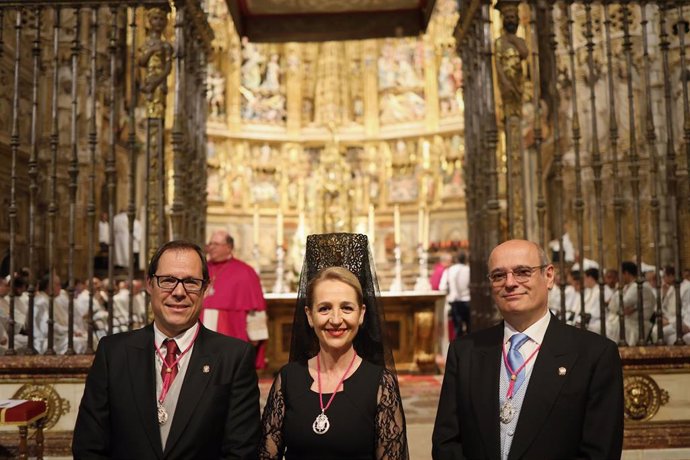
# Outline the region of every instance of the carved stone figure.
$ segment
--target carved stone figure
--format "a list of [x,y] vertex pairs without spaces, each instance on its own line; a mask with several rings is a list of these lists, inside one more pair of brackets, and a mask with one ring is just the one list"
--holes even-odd
[[225,102],[225,78],[218,69],[212,68],[207,79],[208,87],[207,99],[209,106],[209,112],[211,116],[216,118],[224,116],[226,111]]
[[146,68],[141,87],[141,91],[146,95],[147,103],[147,118],[163,118],[165,111],[165,100],[167,92],[167,86],[166,79],[172,69],[172,57],[173,51],[172,47],[164,38],[162,34],[167,24],[167,14],[162,8],[151,8],[146,11],[146,16],[149,24],[148,35],[144,44],[140,49],[139,66]]
[[503,0],[498,2],[496,6],[500,11],[502,16],[504,33],[495,41],[496,61],[496,69],[499,87],[506,117],[515,116],[520,116],[524,88],[523,61],[528,57],[528,49],[524,40],[516,35],[519,24],[518,3],[510,0]]
[[453,65],[448,54],[444,54],[439,65],[438,80],[438,92],[439,98],[449,98],[453,96],[455,91],[455,84],[452,77],[453,71]]
[[378,75],[379,89],[382,90],[393,88],[396,83],[396,66],[393,54],[393,46],[389,43],[384,43],[381,49],[381,54],[378,60]]
[[410,45],[400,43],[396,50],[395,61],[397,62],[396,83],[399,86],[407,88],[416,88],[422,86],[422,80],[416,67],[417,62],[415,62],[414,53],[415,52]]
[[249,42],[245,36],[242,40],[242,45],[243,49],[242,53],[243,57],[243,62],[241,68],[241,84],[247,89],[252,91],[258,89],[261,83],[261,65],[264,63],[265,59],[255,44]]
[[260,86],[261,89],[272,93],[277,92],[280,88],[280,83],[279,79],[281,71],[279,62],[279,58],[278,54],[272,54],[269,61],[266,65],[266,70],[264,79]]

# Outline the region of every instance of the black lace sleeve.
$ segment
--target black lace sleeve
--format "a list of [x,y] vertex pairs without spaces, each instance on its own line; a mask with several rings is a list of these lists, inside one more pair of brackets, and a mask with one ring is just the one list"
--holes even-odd
[[262,436],[259,448],[259,459],[266,460],[282,459],[284,447],[283,442],[283,423],[285,412],[285,406],[280,373],[276,378],[270,391],[262,417]]
[[408,460],[409,456],[406,435],[405,419],[402,402],[396,377],[388,370],[384,368],[378,392],[378,402],[376,418],[376,460]]

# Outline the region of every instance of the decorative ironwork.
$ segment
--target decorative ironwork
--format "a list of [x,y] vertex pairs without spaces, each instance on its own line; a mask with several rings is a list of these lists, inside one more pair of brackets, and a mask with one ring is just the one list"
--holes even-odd
[[532,39],[531,45],[532,49],[532,64],[531,69],[533,81],[538,83],[533,84],[533,93],[534,119],[533,123],[534,139],[534,149],[536,153],[536,175],[537,193],[536,208],[537,216],[538,238],[539,244],[546,245],[546,230],[545,226],[546,202],[544,197],[542,151],[543,134],[542,129],[544,122],[542,118],[542,101],[541,86],[540,59],[537,26],[537,9],[536,7],[531,10],[530,24]]
[[[571,96],[571,139],[574,156],[575,193],[573,206],[576,216],[576,232],[578,243],[578,250],[575,258],[580,267],[580,271],[584,273],[584,265],[583,261],[584,253],[584,203],[582,191],[582,171],[580,143],[581,139],[581,130],[579,118],[577,84],[577,77],[575,61],[575,50],[573,40],[573,31],[572,4],[565,5],[567,16],[567,52],[569,56],[569,62],[571,85],[570,84]],[[580,289],[578,295],[580,298],[580,318],[584,318],[585,314],[585,304],[584,289]],[[580,321],[580,327],[586,328],[586,321]],[[561,272],[561,278],[565,278],[564,274]]]
[[[52,65],[53,69],[52,82],[51,115],[50,156],[49,172],[50,172],[49,185],[48,224],[47,228],[48,240],[47,244],[49,273],[48,336],[47,348],[45,354],[50,355],[55,354],[55,332],[56,304],[55,300],[59,293],[55,291],[55,280],[57,276],[55,265],[56,225],[56,215],[58,211],[57,198],[57,153],[59,141],[58,122],[58,61],[60,26],[60,10],[56,8],[53,11],[53,36]],[[69,351],[73,353],[73,347],[69,346]]]
[[[652,77],[648,38],[647,4],[640,5],[641,13],[641,19],[643,48],[645,85],[646,127],[647,155],[650,160],[650,203],[651,212],[655,267],[661,268],[660,227],[660,202],[658,196],[659,181],[658,176],[658,154],[656,146],[657,140],[653,107],[651,81]],[[662,295],[661,282],[656,287],[656,318],[655,322],[657,333],[657,345],[664,345],[663,332]]]
[[74,23],[73,38],[70,57],[71,63],[70,112],[70,148],[71,156],[68,169],[69,179],[69,197],[68,260],[67,264],[68,276],[68,285],[67,290],[69,298],[68,311],[68,353],[74,352],[75,297],[76,293],[75,284],[76,242],[77,222],[77,199],[79,168],[78,143],[78,86],[79,58],[82,50],[81,43],[81,11],[78,7],[73,10]]
[[[32,49],[32,80],[31,113],[30,154],[28,164],[29,188],[29,233],[28,237],[29,263],[28,308],[26,326],[28,339],[27,340],[28,354],[36,354],[35,341],[36,335],[34,318],[36,313],[35,304],[37,261],[37,227],[38,217],[37,206],[39,186],[38,182],[39,168],[38,161],[39,147],[38,142],[39,82],[41,67],[41,21],[42,11],[39,7],[34,12],[34,37]],[[49,347],[52,347],[52,342],[49,338]],[[49,332],[53,327],[49,326]]]
[[[619,136],[614,86],[613,57],[612,45],[610,27],[611,29],[611,22],[609,10],[610,6],[605,4],[604,9],[605,21],[604,19],[606,41],[607,57],[607,68],[609,103],[609,149],[612,167],[613,187],[613,205],[615,217],[615,221],[616,237],[617,241],[623,241],[622,232],[622,224],[623,202],[619,180],[618,157],[618,144]],[[625,316],[622,308],[618,311],[619,317],[619,334],[618,345],[625,345]],[[622,251],[622,247],[619,243],[616,247],[616,267],[620,267],[623,260]],[[623,305],[623,290],[619,290],[613,295],[617,295],[619,300],[619,305]]]
[[[592,161],[593,180],[595,192],[595,204],[597,235],[597,261],[600,267],[604,267],[604,243],[603,232],[604,228],[602,190],[602,172],[603,164],[600,151],[598,129],[596,93],[595,89],[599,76],[595,63],[594,52],[595,48],[594,39],[591,2],[587,2],[585,6],[586,10],[586,27],[587,51],[588,81],[590,92],[590,112],[592,147],[591,157]],[[597,281],[599,293],[599,310],[600,318],[606,318],[606,303],[603,270],[600,270]],[[600,333],[606,336],[606,321],[601,320],[600,325]],[[584,295],[580,299],[584,309]],[[583,269],[583,261],[579,260]],[[584,311],[580,314],[584,316]]]
[[[135,85],[130,85],[128,108],[128,136],[127,140],[129,165],[128,176],[129,183],[127,212],[128,220],[128,230],[130,235],[128,248],[128,286],[130,294],[128,297],[127,306],[128,317],[127,322],[129,331],[134,328],[134,287],[135,267],[139,267],[139,261],[134,258],[139,256],[141,251],[141,241],[138,241],[140,252],[134,253],[135,231],[142,232],[140,228],[135,230],[136,210],[136,184],[138,146],[136,132],[136,113],[137,97]],[[137,7],[129,7],[128,12],[131,41],[129,61],[130,71],[129,78],[131,82],[136,81],[137,20]],[[138,239],[141,240],[141,234]]]
[[[17,10],[15,26],[15,51],[14,64],[12,126],[12,133],[10,138],[11,158],[11,174],[9,218],[10,232],[9,250],[10,262],[9,266],[11,274],[15,273],[17,266],[17,215],[18,211],[17,200],[17,178],[18,174],[17,167],[20,143],[19,130],[19,99],[21,42],[22,22],[22,12]],[[13,275],[10,280],[9,304],[10,308],[9,316],[8,345],[7,354],[15,355],[15,334],[20,331],[21,327],[17,327],[16,319],[16,308],[17,302],[15,286],[16,279]]]
[[[117,251],[115,244],[115,216],[118,212],[116,200],[116,146],[119,125],[118,90],[114,79],[118,72],[118,14],[120,10],[114,4],[110,8],[110,26],[109,30],[108,55],[110,67],[109,92],[109,124],[108,153],[105,159],[105,169],[109,231],[109,252],[107,272],[109,280],[114,280],[114,268]],[[112,335],[114,326],[114,308],[115,282],[107,284],[107,333]]]
[[[134,1],[98,2],[87,0],[45,2],[33,1],[16,2],[0,0],[0,30],[12,21],[16,37],[11,46],[13,62],[0,70],[3,75],[15,75],[9,85],[9,108],[4,118],[9,141],[7,212],[0,225],[7,225],[9,238],[0,236],[0,241],[8,244],[10,282],[7,354],[93,353],[97,338],[115,330],[117,314],[117,326],[128,324],[134,328],[131,299],[115,306],[115,285],[126,277],[130,288],[140,273],[135,273],[132,239],[127,249],[129,262],[122,267],[114,265],[115,232],[111,232],[104,249],[99,250],[96,229],[97,216],[107,213],[107,228],[113,229],[115,211],[125,208],[130,223],[125,233],[133,234],[137,207],[151,205],[139,190],[146,184],[137,174],[139,144],[156,154],[156,191],[152,193],[159,218],[148,230],[156,233],[156,247],[165,236],[166,204],[166,174],[183,167],[197,172],[180,186],[186,208],[193,208],[192,189],[205,192],[205,175],[202,171],[206,156],[205,129],[205,103],[199,81],[204,80],[203,55],[210,45],[196,35],[201,24],[184,22],[184,38],[180,55],[193,56],[180,71],[193,76],[186,92],[180,93],[179,118],[183,118],[182,162],[164,169],[165,123],[154,121],[149,143],[143,131],[145,120],[137,105],[139,60],[141,56],[136,37],[145,12]],[[46,280],[61,278],[67,282],[65,292],[45,290],[48,306],[38,299],[38,279],[47,272]],[[93,282],[95,276],[109,278],[108,305],[102,308],[100,294]],[[185,223],[179,236],[188,238],[193,231],[200,242],[205,228]],[[176,12],[185,18],[185,8],[193,8],[199,20],[200,5],[182,3]],[[145,5],[169,9],[168,2],[153,0]],[[80,295],[82,278],[88,283],[88,293]],[[0,37],[0,55],[8,49]],[[38,322],[32,320],[39,314],[49,317]],[[193,160],[196,166],[188,168],[187,160]],[[204,212],[201,200],[197,212]]]
[[[95,202],[96,194],[96,152],[98,139],[97,126],[97,73],[98,39],[98,7],[92,7],[90,18],[90,47],[89,64],[90,70],[88,106],[90,107],[90,112],[88,133],[89,159],[88,194],[86,210],[87,216],[87,257],[89,261],[94,260],[95,247],[96,206]],[[94,264],[89,263],[87,268],[88,278],[88,332],[86,352],[90,354],[94,352],[94,325],[93,321],[94,313],[94,297],[95,293],[94,278]],[[108,248],[113,247],[108,240]]]

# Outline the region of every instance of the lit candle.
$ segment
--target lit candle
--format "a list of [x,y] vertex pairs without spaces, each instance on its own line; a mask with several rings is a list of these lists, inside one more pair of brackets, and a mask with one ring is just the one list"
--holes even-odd
[[374,207],[371,203],[368,209],[368,234],[370,243],[373,247],[375,236],[375,220]]
[[424,169],[429,169],[430,163],[430,144],[428,140],[424,140],[422,144],[422,164]]
[[418,211],[418,244],[423,246],[424,242],[424,216],[425,214],[424,209],[420,204]]
[[399,205],[396,204],[394,208],[394,241],[396,246],[400,245],[400,216]]
[[425,210],[424,215],[423,235],[423,239],[422,243],[425,250],[428,249],[429,242],[430,222],[430,212],[427,210]]
[[364,183],[362,188],[363,192],[364,206],[366,208],[370,208],[370,179],[369,175],[365,175],[364,179]]
[[259,243],[259,215],[258,206],[254,204],[253,221],[253,243],[256,245],[260,244]]
[[298,211],[302,212],[304,210],[305,206],[305,187],[304,178],[299,178],[298,183]]
[[278,246],[282,246],[284,241],[283,240],[283,216],[282,209],[278,211],[277,217],[276,230],[277,234],[276,239],[276,245]]

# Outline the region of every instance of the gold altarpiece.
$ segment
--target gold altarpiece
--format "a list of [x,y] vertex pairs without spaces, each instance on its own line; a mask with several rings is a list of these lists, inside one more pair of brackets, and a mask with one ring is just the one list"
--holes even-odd
[[[252,261],[261,270],[265,286],[269,287],[278,240],[287,250],[287,273],[298,274],[304,235],[317,232],[354,231],[373,234],[376,259],[384,264],[391,256],[393,241],[393,206],[399,204],[402,216],[400,229],[403,261],[416,271],[417,246],[422,239],[427,243],[467,240],[464,206],[462,99],[461,95],[462,71],[452,32],[458,18],[455,1],[438,2],[425,36],[413,38],[311,43],[256,44],[237,36],[223,1],[209,4],[209,21],[215,32],[214,57],[208,68],[208,232],[224,226],[236,237],[238,256]],[[431,232],[426,235],[418,217],[430,212]],[[284,216],[284,239],[277,227],[280,215]]]
[[[438,2],[426,33],[422,37],[310,43],[254,43],[237,35],[222,0],[209,4],[209,21],[215,33],[214,55],[208,67],[208,195],[207,234],[218,228],[228,229],[235,238],[237,255],[258,268],[267,296],[271,337],[267,357],[273,371],[286,361],[294,306],[294,290],[300,273],[306,234],[326,232],[358,232],[370,235],[382,291],[391,287],[395,242],[399,240],[405,289],[411,290],[420,272],[419,249],[436,248],[468,240],[464,201],[462,69],[452,32],[458,20],[456,1]],[[439,349],[435,321],[442,316],[442,293],[387,293],[390,328],[396,332],[396,359],[403,370],[432,372]],[[399,224],[395,226],[394,209],[399,208]],[[285,285],[277,281],[285,272]]]

